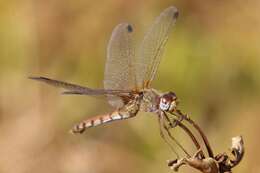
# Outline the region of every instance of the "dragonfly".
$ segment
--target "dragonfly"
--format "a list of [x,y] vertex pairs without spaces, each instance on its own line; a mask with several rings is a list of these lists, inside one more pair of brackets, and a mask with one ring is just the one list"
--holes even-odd
[[[31,79],[46,83],[53,86],[63,88],[63,94],[67,94],[88,95],[93,96],[102,95],[106,96],[110,105],[114,108],[113,112],[102,115],[92,117],[82,121],[74,126],[71,131],[73,133],[82,133],[89,128],[116,121],[123,120],[135,117],[140,111],[155,113],[158,117],[160,129],[160,135],[164,138],[163,128],[168,131],[167,123],[172,123],[169,118],[168,114],[177,115],[178,111],[177,106],[178,102],[176,94],[173,92],[166,92],[164,93],[152,88],[151,84],[155,76],[163,54],[166,43],[178,17],[179,13],[176,7],[172,6],[164,10],[155,20],[146,33],[139,47],[136,49],[133,39],[133,27],[128,23],[119,23],[114,29],[107,48],[107,57],[104,76],[104,89],[95,89],[70,83],[52,79],[40,76],[36,77],[29,77]],[[177,120],[181,119],[179,116]]]

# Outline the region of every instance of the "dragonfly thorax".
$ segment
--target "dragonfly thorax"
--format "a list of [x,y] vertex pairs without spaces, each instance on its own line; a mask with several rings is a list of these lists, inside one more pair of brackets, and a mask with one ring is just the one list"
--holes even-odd
[[160,97],[159,108],[163,111],[170,111],[170,112],[174,110],[176,108],[177,104],[177,99],[176,94],[172,92],[169,92],[164,94]]

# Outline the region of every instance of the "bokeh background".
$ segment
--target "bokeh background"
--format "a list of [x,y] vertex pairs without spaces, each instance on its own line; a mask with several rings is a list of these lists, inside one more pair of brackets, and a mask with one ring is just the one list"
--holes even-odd
[[[106,58],[106,49],[113,27],[121,22],[131,22],[139,39],[162,10],[174,4],[181,12],[175,28],[170,37],[166,50],[153,86],[162,91],[175,91],[180,100],[180,108],[200,124],[208,137],[215,153],[226,152],[231,143],[231,137],[243,134],[246,150],[245,158],[233,172],[260,172],[259,160],[260,104],[259,90],[260,86],[260,49],[259,45],[260,35],[260,1],[256,0],[208,1],[199,0],[159,1],[155,0],[143,1],[110,0],[102,1],[98,0],[94,1],[84,0],[73,1],[43,0],[13,0],[9,1],[0,1],[0,154],[0,173],[27,173],[32,172],[69,173],[150,172],[171,172],[166,165],[166,160],[176,157],[160,137],[157,121],[157,117],[151,114],[140,113],[136,118],[107,125],[88,130],[85,134],[73,136],[67,132],[76,123],[85,118],[112,111],[105,99],[80,96],[61,96],[60,90],[26,79],[31,75],[41,75],[84,85],[95,88],[102,88],[104,67]],[[195,151],[189,139],[182,131],[175,130],[174,134],[190,153]],[[199,172],[191,168],[183,167],[179,172]]]

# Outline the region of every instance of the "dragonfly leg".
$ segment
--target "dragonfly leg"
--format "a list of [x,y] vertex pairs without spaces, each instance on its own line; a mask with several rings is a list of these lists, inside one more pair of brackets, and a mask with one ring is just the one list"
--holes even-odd
[[[169,137],[176,143],[178,147],[180,147],[183,152],[189,157],[191,157],[191,156],[185,149],[178,141],[171,133],[170,130],[170,128],[174,128],[171,126],[173,125],[169,118],[165,112],[162,112],[163,117],[165,117],[165,118],[169,124],[170,126],[171,127],[166,126],[165,122],[163,125],[163,126]],[[175,121],[176,125],[174,127],[179,124],[177,123],[180,121],[176,120]]]
[[175,128],[178,124],[180,121],[179,119],[174,119],[171,121],[169,117],[168,117],[166,113],[162,112],[164,113],[162,113],[165,118],[166,119],[168,123],[171,128]]
[[179,157],[179,156],[177,152],[174,148],[166,138],[164,132],[164,121],[163,123],[164,119],[163,121],[163,116],[160,116],[159,114],[158,119],[159,125],[160,135],[165,142],[176,155],[178,159]]

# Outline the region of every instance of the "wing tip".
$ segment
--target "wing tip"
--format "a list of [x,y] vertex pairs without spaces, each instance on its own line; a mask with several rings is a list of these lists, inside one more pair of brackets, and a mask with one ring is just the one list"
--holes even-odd
[[172,17],[173,15],[173,19],[177,19],[179,15],[179,13],[178,9],[174,6],[171,6],[166,9],[164,10],[167,11],[173,14]]
[[47,81],[51,79],[45,77],[39,76],[29,76],[28,79],[42,81]]
[[31,76],[26,77],[29,79],[35,80],[40,78],[41,77]]
[[40,76],[28,76],[28,79],[35,80],[42,80],[44,78]]
[[123,23],[119,23],[114,29],[113,32],[116,31],[120,30],[121,29],[126,29],[128,33],[132,33],[133,31],[133,27],[130,23],[124,22]]
[[28,79],[36,80],[47,79],[48,79],[48,78],[40,76],[28,76]]

